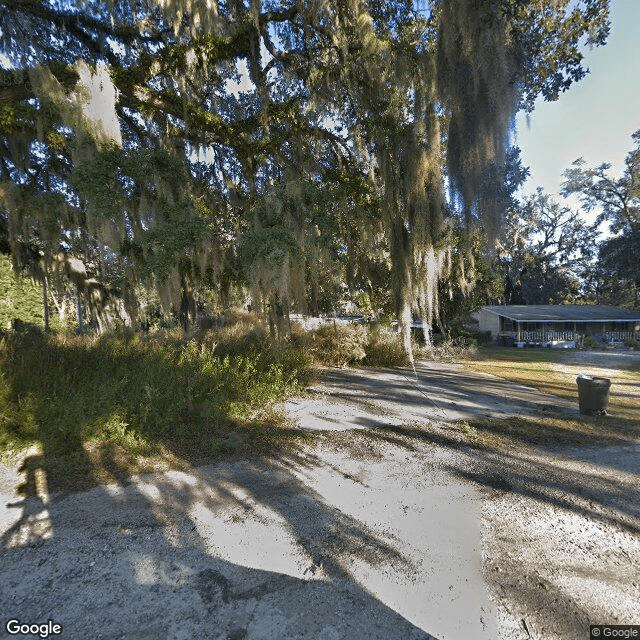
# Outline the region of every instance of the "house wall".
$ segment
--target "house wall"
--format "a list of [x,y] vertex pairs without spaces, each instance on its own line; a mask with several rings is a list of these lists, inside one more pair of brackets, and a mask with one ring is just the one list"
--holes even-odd
[[479,330],[483,332],[491,331],[492,341],[495,341],[500,331],[500,317],[496,314],[483,309],[481,309],[478,314]]

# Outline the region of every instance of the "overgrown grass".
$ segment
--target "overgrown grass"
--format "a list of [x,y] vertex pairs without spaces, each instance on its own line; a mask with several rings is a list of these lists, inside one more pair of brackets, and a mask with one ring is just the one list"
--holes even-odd
[[470,340],[465,338],[453,338],[435,342],[430,346],[420,345],[415,351],[416,358],[420,359],[438,361],[451,362],[469,359],[474,357],[478,350],[477,344],[474,340]]
[[309,340],[307,347],[315,362],[325,365],[342,367],[361,363],[366,354],[366,349],[369,339],[368,328],[362,325],[354,324],[337,324],[324,326],[310,333]]
[[314,330],[304,330],[298,325],[294,325],[288,339],[291,345],[306,355],[317,365],[344,367],[348,366],[395,367],[407,366],[409,362],[400,335],[386,327],[336,323],[326,325]]
[[389,368],[407,366],[409,365],[409,359],[400,336],[396,332],[384,327],[377,327],[369,331],[369,338],[368,343],[365,347],[365,356],[363,360],[363,364],[368,366],[387,367]]
[[295,350],[245,340],[243,348],[239,331],[232,346],[227,336],[210,333],[185,341],[176,332],[145,338],[128,332],[100,337],[50,336],[42,334],[5,334],[0,341],[0,451],[9,452],[36,445],[39,451],[37,463],[60,476],[96,474],[107,460],[123,473],[155,467],[150,461],[163,460],[172,467],[178,460],[197,462],[225,452],[267,446],[287,432],[276,428],[280,424],[272,409],[273,401],[301,389],[309,378],[307,359]]
[[[298,325],[294,325],[288,339],[291,344],[304,353],[316,364],[326,366],[360,366],[394,368],[408,366],[410,362],[400,334],[389,327],[379,324],[367,325],[334,323],[326,325],[314,330],[306,331]],[[473,339],[462,337],[439,342],[427,347],[414,339],[413,346],[414,359],[423,360],[456,361],[460,359],[473,356],[477,351],[477,342]]]

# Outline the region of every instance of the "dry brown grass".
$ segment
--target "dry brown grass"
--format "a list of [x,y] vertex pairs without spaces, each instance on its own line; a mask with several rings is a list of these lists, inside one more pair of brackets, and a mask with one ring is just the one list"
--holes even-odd
[[637,370],[621,368],[607,368],[583,363],[567,362],[563,352],[548,350],[526,350],[487,348],[479,350],[473,357],[459,361],[469,370],[493,375],[526,386],[534,388],[543,393],[562,397],[577,402],[577,389],[576,378],[579,373],[611,379],[610,401],[606,416],[582,416],[568,417],[560,415],[523,416],[507,420],[479,420],[472,423],[472,431],[467,434],[469,438],[495,444],[499,441],[517,441],[530,444],[593,444],[605,441],[614,442],[640,441],[640,376]]

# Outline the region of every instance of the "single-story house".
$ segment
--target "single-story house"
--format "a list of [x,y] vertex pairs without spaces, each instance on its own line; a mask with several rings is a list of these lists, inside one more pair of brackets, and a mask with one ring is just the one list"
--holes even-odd
[[479,331],[490,332],[493,341],[506,345],[517,343],[519,347],[526,344],[556,347],[574,347],[581,344],[586,336],[591,336],[599,342],[606,343],[622,343],[626,340],[633,339],[640,341],[640,311],[604,305],[504,305],[500,306],[485,306],[478,313]]

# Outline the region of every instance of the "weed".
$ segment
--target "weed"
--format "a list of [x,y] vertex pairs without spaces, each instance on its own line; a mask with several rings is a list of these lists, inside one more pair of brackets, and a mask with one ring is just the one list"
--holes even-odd
[[314,361],[322,364],[342,367],[359,363],[365,358],[368,341],[368,331],[366,327],[356,324],[335,324],[323,326],[311,332],[311,343],[310,350]]
[[461,338],[456,338],[443,341],[428,347],[423,346],[418,349],[416,355],[420,358],[430,360],[450,362],[472,358],[477,354],[478,350],[477,344],[473,339]]
[[[259,349],[251,338],[244,341],[239,330],[225,354],[216,352],[221,336],[202,336],[185,340],[172,333],[160,333],[144,338],[130,332],[118,332],[99,337],[13,333],[0,340],[0,452],[23,449],[32,444],[40,444],[45,459],[60,458],[55,468],[64,474],[70,469],[86,468],[86,451],[107,442],[130,456],[144,456],[162,450],[193,460],[220,452],[220,441],[229,430],[250,431],[251,423],[262,418],[270,404],[288,394],[301,390],[309,379],[308,358],[291,348],[268,344]],[[251,437],[238,439],[238,447],[251,444]]]
[[363,364],[370,366],[389,367],[401,367],[409,365],[409,359],[403,344],[401,336],[398,333],[386,328],[381,327],[369,331],[369,339],[365,349],[365,356]]

